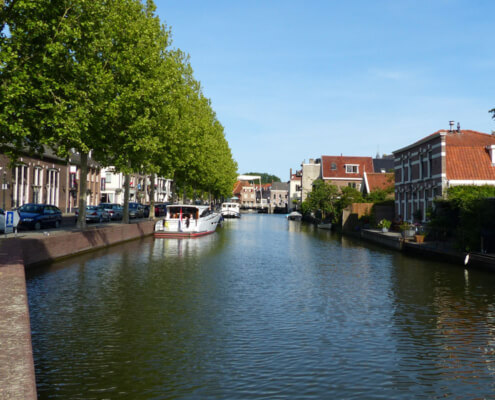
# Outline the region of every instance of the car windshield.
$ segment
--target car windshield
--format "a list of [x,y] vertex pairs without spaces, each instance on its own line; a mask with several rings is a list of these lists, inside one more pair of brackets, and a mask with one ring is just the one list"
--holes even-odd
[[29,213],[34,213],[41,214],[42,212],[42,207],[38,205],[28,204],[24,205],[19,208],[19,211]]
[[97,210],[100,208],[97,206],[91,205],[86,207],[88,211],[89,210]]

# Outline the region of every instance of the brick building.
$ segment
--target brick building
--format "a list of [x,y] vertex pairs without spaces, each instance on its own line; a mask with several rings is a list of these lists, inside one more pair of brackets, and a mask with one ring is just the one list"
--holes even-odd
[[395,214],[406,220],[412,221],[414,212],[420,211],[422,221],[426,219],[426,212],[432,205],[435,198],[443,197],[447,188],[457,185],[495,185],[495,136],[470,130],[461,130],[458,125],[458,130],[440,130],[412,144],[393,152],[395,159]]

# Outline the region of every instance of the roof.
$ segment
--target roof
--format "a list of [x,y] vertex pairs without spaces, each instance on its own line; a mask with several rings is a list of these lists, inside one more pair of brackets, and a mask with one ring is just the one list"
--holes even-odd
[[378,173],[372,172],[374,173],[365,173],[364,178],[366,190],[369,193],[375,190],[384,190],[392,187],[393,188],[395,184],[395,180],[394,173]]
[[286,182],[273,182],[272,185],[272,192],[273,190],[288,191],[289,189],[289,184]]
[[439,130],[413,143],[393,152],[394,154],[402,152],[441,136],[445,136],[447,145],[487,145],[495,142],[495,136],[489,134],[471,130],[449,131],[451,130]]
[[248,186],[249,184],[248,182],[244,181],[238,181],[234,184],[233,193],[234,194],[240,194],[241,191],[244,186]]
[[[322,156],[322,175],[323,179],[342,178],[362,178],[365,171],[369,172],[373,172],[373,162],[371,157],[343,156]],[[359,165],[358,173],[346,173],[346,164]],[[332,164],[336,167],[332,169]]]
[[462,180],[467,181],[480,180],[484,181],[491,180],[495,180],[495,166],[492,165],[492,161],[487,146],[495,145],[495,136],[477,131],[467,130],[452,131],[446,130],[440,130],[402,149],[398,150],[394,153],[404,151],[441,136],[445,136],[446,154],[446,175],[448,180]]
[[390,157],[377,158],[373,159],[373,171],[379,173],[383,171],[386,172],[394,169],[394,157],[392,156]]
[[299,180],[300,181],[302,180],[302,176],[294,174],[292,174],[290,179],[293,181]]
[[495,180],[495,166],[492,165],[491,158],[489,153],[485,146],[451,146],[447,145],[446,168],[447,180]]

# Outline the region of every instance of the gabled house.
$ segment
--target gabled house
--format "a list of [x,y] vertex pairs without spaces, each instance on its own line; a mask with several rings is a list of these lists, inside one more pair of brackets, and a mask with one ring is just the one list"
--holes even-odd
[[360,190],[363,178],[365,172],[374,172],[372,157],[342,156],[321,156],[321,178],[326,182],[337,186],[340,188],[349,186]]
[[289,185],[287,182],[273,182],[271,188],[271,193],[270,200],[272,208],[283,208],[287,209],[288,205],[288,201]]
[[363,195],[367,195],[376,190],[390,190],[393,197],[393,192],[395,184],[394,177],[395,179],[394,173],[385,173],[369,172],[371,173],[364,172],[363,179],[361,185],[361,191]]
[[423,221],[426,216],[426,212],[432,205],[435,198],[444,197],[447,188],[457,185],[495,185],[495,136],[470,130],[461,130],[458,124],[457,130],[440,130],[414,143],[393,152],[395,159],[395,212],[400,218],[411,221],[415,212],[420,212]]

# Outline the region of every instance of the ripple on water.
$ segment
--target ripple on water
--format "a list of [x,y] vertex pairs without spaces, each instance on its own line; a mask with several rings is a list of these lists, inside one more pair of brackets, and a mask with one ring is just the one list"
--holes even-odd
[[442,264],[425,262],[378,248],[364,246],[359,242],[288,221],[281,215],[245,215],[241,220],[227,221],[216,234],[196,240],[141,240],[65,261],[29,274],[27,279],[39,398],[107,398],[111,399],[192,398],[348,398],[491,398],[494,392],[495,350],[494,277],[474,270],[466,276],[463,270]]

